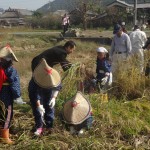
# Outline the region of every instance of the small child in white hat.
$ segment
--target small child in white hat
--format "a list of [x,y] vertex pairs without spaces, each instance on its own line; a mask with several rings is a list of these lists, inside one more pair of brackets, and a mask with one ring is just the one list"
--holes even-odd
[[97,77],[96,75],[97,82],[100,82],[101,87],[104,89],[109,85],[113,84],[112,83],[112,76],[111,69],[111,65],[108,59],[107,58],[108,51],[103,47],[99,47],[98,49],[97,47],[97,54],[96,69]]

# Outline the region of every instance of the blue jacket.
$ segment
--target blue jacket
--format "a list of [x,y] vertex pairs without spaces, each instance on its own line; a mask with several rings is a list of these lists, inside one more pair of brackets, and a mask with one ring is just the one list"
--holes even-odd
[[111,71],[111,66],[107,59],[105,58],[101,60],[97,58],[97,64],[96,71],[97,75],[96,78],[101,81],[101,79],[105,77],[106,75],[106,73],[110,73]]
[[10,85],[3,85],[0,93],[0,99],[4,102],[6,106],[9,105],[11,105],[12,104],[14,99],[19,98],[21,95],[20,83],[20,79],[16,69],[12,66],[8,67],[6,70],[5,68],[5,73],[7,77],[7,81],[6,82]]

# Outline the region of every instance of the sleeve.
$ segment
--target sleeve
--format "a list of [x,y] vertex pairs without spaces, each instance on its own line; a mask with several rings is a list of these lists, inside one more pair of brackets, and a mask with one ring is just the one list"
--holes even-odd
[[109,63],[106,61],[104,63],[104,67],[105,75],[109,75],[110,71],[111,73],[111,68]]
[[10,87],[13,95],[13,99],[19,98],[21,95],[20,80],[19,76],[16,69],[12,67],[8,68],[8,70],[6,72],[6,74],[8,78],[8,82],[10,83]]
[[143,32],[143,43],[145,44],[147,40],[147,37],[145,32]]
[[114,37],[112,40],[110,52],[110,57],[112,57],[113,53],[115,50],[115,46]]
[[129,56],[131,54],[132,46],[131,45],[131,41],[128,35],[126,37],[126,41],[127,53]]
[[67,60],[65,55],[63,55],[58,59],[60,60],[60,64],[63,70],[64,71],[68,70],[72,65],[72,63],[71,63]]

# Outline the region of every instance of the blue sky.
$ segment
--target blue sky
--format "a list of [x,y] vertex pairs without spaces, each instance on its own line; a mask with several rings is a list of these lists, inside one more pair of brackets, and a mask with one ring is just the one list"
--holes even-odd
[[0,0],[0,8],[7,9],[10,7],[13,8],[23,8],[31,10],[35,10],[39,8],[44,5],[50,1],[53,1],[51,0]]

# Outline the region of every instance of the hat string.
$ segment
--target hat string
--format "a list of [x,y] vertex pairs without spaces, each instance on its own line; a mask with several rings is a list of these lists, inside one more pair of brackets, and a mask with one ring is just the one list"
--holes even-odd
[[79,103],[78,103],[75,101],[74,100],[71,104],[72,107],[76,107]]

